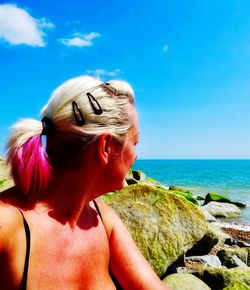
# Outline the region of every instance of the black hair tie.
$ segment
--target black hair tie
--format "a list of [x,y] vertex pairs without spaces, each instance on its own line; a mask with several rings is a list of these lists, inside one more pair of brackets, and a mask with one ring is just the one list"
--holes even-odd
[[43,117],[41,121],[42,123],[43,129],[41,135],[46,135],[46,136],[50,135],[54,133],[54,127],[52,122],[49,118],[45,116],[46,117]]

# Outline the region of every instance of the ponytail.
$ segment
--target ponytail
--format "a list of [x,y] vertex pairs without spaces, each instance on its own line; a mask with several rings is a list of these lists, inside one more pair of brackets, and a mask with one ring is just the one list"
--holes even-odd
[[49,184],[51,177],[51,172],[52,170],[42,143],[41,133],[43,128],[42,123],[33,119],[24,119],[15,124],[7,144],[7,160],[11,167],[11,174],[15,184],[19,190],[31,200],[37,200],[45,191]]

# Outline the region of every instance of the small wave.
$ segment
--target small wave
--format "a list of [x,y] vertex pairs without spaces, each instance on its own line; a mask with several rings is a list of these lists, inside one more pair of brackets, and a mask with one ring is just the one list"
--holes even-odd
[[228,228],[232,228],[238,230],[249,232],[250,232],[250,225],[245,224],[241,224],[234,222],[228,222],[216,221],[214,224],[220,227]]

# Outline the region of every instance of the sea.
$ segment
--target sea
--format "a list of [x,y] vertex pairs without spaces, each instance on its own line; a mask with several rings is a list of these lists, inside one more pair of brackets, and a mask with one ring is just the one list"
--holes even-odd
[[215,192],[221,194],[232,200],[238,201],[248,204],[247,208],[241,210],[241,215],[239,218],[227,219],[219,219],[222,221],[244,225],[250,228],[250,160],[136,160],[133,169],[137,169],[143,171],[148,177],[152,177],[166,186],[175,185],[192,191],[194,195],[200,195],[205,197],[208,192]]

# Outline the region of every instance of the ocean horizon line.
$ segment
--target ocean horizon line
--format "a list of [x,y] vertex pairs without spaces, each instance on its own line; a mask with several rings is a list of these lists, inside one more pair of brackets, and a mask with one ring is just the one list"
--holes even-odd
[[163,160],[172,161],[170,160],[177,161],[194,161],[192,160],[203,161],[203,160],[207,161],[211,160],[211,161],[215,160],[216,161],[228,161],[226,160],[232,161],[236,161],[240,160],[245,161],[250,161],[250,158],[139,158],[135,161],[159,161]]

